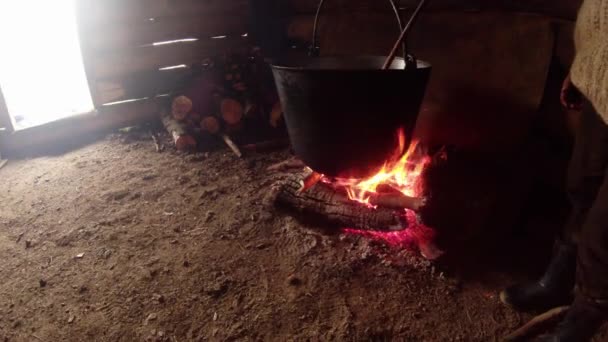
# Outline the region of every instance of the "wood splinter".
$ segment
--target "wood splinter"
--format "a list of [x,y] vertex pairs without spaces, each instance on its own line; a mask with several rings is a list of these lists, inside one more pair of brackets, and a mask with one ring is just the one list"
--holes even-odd
[[164,149],[164,145],[160,140],[160,139],[155,131],[150,131],[149,133],[154,143],[156,152],[162,152]]
[[242,157],[242,153],[239,148],[232,140],[228,135],[223,134],[222,137],[227,146],[233,151],[238,158],[240,158]]
[[527,323],[512,333],[508,335],[503,339],[506,341],[521,341],[527,338],[541,330],[543,326],[545,326],[550,323],[558,320],[566,314],[570,307],[568,306],[562,306],[550,310],[542,314],[537,316],[532,319]]

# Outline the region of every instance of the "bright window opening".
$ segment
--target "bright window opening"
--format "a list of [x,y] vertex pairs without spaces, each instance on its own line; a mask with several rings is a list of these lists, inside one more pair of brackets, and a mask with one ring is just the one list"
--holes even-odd
[[94,108],[84,68],[79,40],[76,16],[75,0],[0,0],[0,85],[14,126],[17,130],[40,125],[78,114],[91,112]]

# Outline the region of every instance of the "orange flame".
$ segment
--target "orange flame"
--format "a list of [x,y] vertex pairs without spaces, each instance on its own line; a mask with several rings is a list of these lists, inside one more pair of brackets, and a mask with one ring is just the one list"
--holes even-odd
[[370,201],[370,195],[376,193],[380,185],[385,184],[408,196],[417,196],[421,195],[420,182],[421,174],[430,162],[430,158],[418,150],[418,141],[413,141],[405,152],[405,134],[403,129],[398,129],[398,146],[391,158],[387,161],[377,173],[366,179],[339,178],[334,181],[336,185],[344,187],[350,199],[371,206]]

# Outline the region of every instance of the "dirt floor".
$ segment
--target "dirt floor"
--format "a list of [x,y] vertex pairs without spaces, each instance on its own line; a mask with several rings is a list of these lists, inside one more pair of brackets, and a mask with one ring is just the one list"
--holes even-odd
[[[426,261],[413,252],[390,249],[374,241],[301,223],[287,213],[270,211],[261,203],[276,175],[265,172],[268,165],[288,158],[288,151],[251,155],[239,161],[228,150],[185,156],[170,149],[158,154],[150,141],[113,136],[63,155],[9,162],[0,172],[0,336],[6,341],[249,341],[325,341],[396,340],[419,341],[497,341],[531,317],[503,307],[496,296],[501,288],[536,271],[514,273],[502,267],[483,266],[484,272],[461,272],[462,265],[490,263],[473,256],[456,268]],[[531,263],[514,244],[506,258],[513,259],[512,268]]]

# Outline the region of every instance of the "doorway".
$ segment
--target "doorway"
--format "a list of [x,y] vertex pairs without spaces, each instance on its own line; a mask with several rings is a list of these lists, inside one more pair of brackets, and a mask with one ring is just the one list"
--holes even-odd
[[0,45],[2,49],[0,56],[0,84],[14,129],[19,130],[41,125],[68,117],[93,111],[94,107],[84,67],[79,38],[76,14],[76,0],[1,0],[0,5]]

